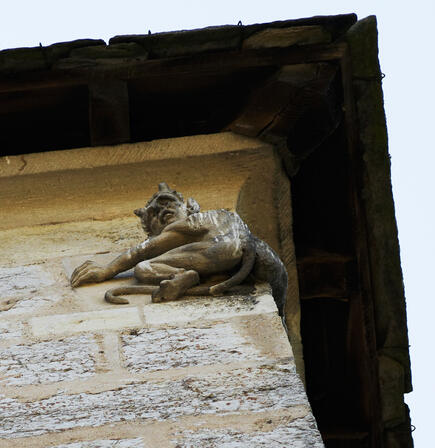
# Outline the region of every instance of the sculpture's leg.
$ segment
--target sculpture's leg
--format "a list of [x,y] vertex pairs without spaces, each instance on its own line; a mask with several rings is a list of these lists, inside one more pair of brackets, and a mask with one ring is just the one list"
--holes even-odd
[[145,284],[156,285],[160,284],[161,281],[171,279],[176,275],[186,271],[184,269],[176,268],[168,265],[163,262],[157,261],[157,258],[141,262],[135,267],[134,271],[134,275],[139,282]]
[[140,282],[150,284],[160,284],[160,288],[153,296],[154,301],[158,301],[163,298],[168,299],[175,299],[180,296],[189,288],[199,282],[199,275],[208,275],[216,273],[221,273],[233,268],[238,264],[241,258],[241,252],[235,248],[233,242],[210,242],[205,242],[193,243],[185,245],[167,252],[155,258],[139,263],[135,269],[135,276]]
[[170,280],[165,280],[161,281],[159,289],[152,294],[152,300],[154,303],[159,302],[164,299],[172,300],[177,298],[181,296],[186,290],[195,285],[199,283],[199,276],[197,272],[192,270],[188,270],[177,274]]

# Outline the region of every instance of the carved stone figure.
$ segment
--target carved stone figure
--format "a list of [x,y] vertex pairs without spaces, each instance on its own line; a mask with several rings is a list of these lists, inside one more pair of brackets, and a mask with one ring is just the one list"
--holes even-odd
[[[148,239],[122,254],[105,266],[101,266],[92,261],[87,261],[75,269],[71,277],[71,285],[75,287],[88,283],[101,282],[107,280],[124,271],[134,268],[134,276],[141,285],[130,285],[114,288],[106,292],[105,297],[107,302],[123,304],[130,302],[119,295],[151,293],[153,302],[176,299],[184,294],[193,295],[219,295],[233,290],[251,274],[257,281],[264,281],[270,284],[280,315],[283,315],[287,284],[287,274],[284,266],[276,253],[263,241],[253,235],[237,213],[233,213],[223,209],[200,212],[200,205],[191,197],[185,203],[182,195],[169,187],[163,182],[144,208],[133,211],[140,218],[143,229],[148,233]],[[230,278],[212,286],[203,286],[203,280],[217,274],[228,274]]]

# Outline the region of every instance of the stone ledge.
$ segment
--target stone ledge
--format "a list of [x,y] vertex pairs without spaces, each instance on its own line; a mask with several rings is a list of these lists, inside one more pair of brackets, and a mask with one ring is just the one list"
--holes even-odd
[[[243,136],[229,132],[225,132],[217,134],[199,135],[189,137],[183,137],[168,139],[163,139],[146,142],[124,144],[112,146],[95,147],[27,154],[23,156],[6,156],[0,158],[0,177],[19,176],[57,171],[88,169],[94,169],[100,167],[130,164],[178,158],[196,157],[214,154],[221,154],[255,149],[260,150],[271,149],[272,146],[257,139]],[[23,157],[26,161],[23,167]]]
[[96,332],[110,330],[117,330],[127,328],[137,328],[142,326],[142,322],[137,307],[129,307],[127,308],[110,309],[99,311],[92,311],[81,313],[74,313],[30,318],[30,326],[33,335],[38,338],[44,338],[67,334],[72,334],[84,332]]
[[136,216],[119,218],[108,221],[91,220],[79,222],[70,222],[55,224],[48,224],[40,226],[27,226],[0,231],[0,245],[1,249],[0,258],[1,269],[38,263],[52,259],[58,259],[60,266],[64,259],[75,257],[95,256],[104,246],[104,252],[118,253],[129,248],[145,237]]
[[186,298],[173,302],[145,305],[143,309],[145,318],[145,323],[150,326],[163,326],[177,325],[189,322],[215,320],[233,317],[273,313],[277,314],[277,309],[273,297],[269,294],[258,296],[240,296],[218,297]]
[[[184,326],[190,323],[209,321],[219,321],[223,319],[260,315],[277,315],[277,309],[273,298],[269,293],[259,295],[245,296],[199,297],[183,297],[176,301],[138,306],[132,306],[106,305],[104,309],[93,311],[63,314],[54,314],[29,318],[29,324],[33,337],[40,338],[51,338],[63,335],[90,332],[98,333],[102,331],[128,329],[142,327],[165,327]],[[5,337],[21,337],[22,333],[11,336],[7,336],[7,329],[11,326],[5,322]],[[149,296],[135,296],[142,300],[151,300]],[[108,289],[107,285],[103,285],[99,289],[103,290]]]

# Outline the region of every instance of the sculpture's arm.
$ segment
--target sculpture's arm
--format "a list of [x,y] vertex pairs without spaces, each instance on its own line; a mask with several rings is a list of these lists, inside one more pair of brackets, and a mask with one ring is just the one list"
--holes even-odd
[[181,223],[176,226],[169,227],[159,235],[148,239],[125,252],[116,258],[106,266],[101,266],[91,261],[87,261],[73,271],[70,281],[72,286],[75,287],[88,283],[101,282],[112,278],[119,273],[132,268],[142,261],[155,257],[175,248],[198,240],[199,232],[192,232],[189,227],[185,229]]
[[194,235],[174,230],[163,231],[160,235],[148,239],[119,256],[106,266],[107,273],[110,274],[110,278],[137,265],[139,262],[153,258],[170,250],[184,245],[197,240]]

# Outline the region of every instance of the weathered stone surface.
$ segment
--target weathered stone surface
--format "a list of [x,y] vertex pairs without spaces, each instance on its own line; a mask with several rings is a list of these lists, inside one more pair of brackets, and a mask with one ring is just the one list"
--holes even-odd
[[16,73],[23,72],[37,71],[47,69],[49,66],[44,56],[42,49],[38,47],[33,48],[22,48],[0,51],[0,73],[6,75],[12,75]]
[[307,18],[293,19],[260,24],[256,24],[244,26],[244,35],[247,37],[266,29],[280,29],[300,27],[305,27],[320,26],[330,33],[333,40],[335,40],[347,31],[357,20],[356,14],[342,14],[344,15],[326,16],[315,16]]
[[0,297],[7,297],[19,294],[25,294],[34,293],[39,289],[45,286],[52,285],[55,280],[41,265],[31,265],[29,266],[7,267],[0,267]]
[[243,48],[246,49],[268,48],[277,47],[288,47],[294,45],[303,45],[325,43],[329,43],[331,40],[331,35],[322,26],[294,26],[296,27],[284,28],[273,28],[265,29],[254,34],[243,42]]
[[269,23],[237,26],[231,25],[191,30],[142,35],[124,35],[116,36],[110,39],[109,44],[136,42],[144,46],[155,57],[179,56],[209,51],[238,49],[241,45],[243,39],[247,40],[252,35],[267,30],[280,30],[300,28],[323,28],[334,40],[342,35],[358,19],[354,13],[334,16],[318,16],[307,18],[279,21]]
[[169,418],[177,418],[185,416],[238,414],[248,412],[264,412],[285,409],[297,405],[308,405],[303,386],[299,378],[293,371],[294,367],[290,364],[276,364],[247,369],[242,369],[200,376],[187,376],[182,379],[157,382],[150,381],[133,383],[116,389],[92,394],[84,393],[73,395],[57,394],[51,398],[24,403],[16,399],[8,398],[0,399],[3,420],[0,429],[0,437],[7,438],[27,437],[74,428],[100,425],[122,421],[131,421],[137,419],[162,421]]
[[[150,52],[153,58],[181,56],[204,52],[226,50],[235,50],[239,49],[244,38],[248,38],[252,34],[267,30],[323,27],[335,38],[343,34],[356,20],[355,14],[331,16],[309,18],[243,26],[230,25],[193,30],[159,33],[155,34],[115,36],[110,41],[109,47],[114,44],[137,43],[146,51]],[[95,46],[105,46],[104,40],[98,39],[81,39],[69,42],[61,42],[48,46],[5,50],[0,52],[0,74],[12,75],[16,73],[43,70],[58,66],[57,62],[64,63],[63,57],[67,59],[73,49]],[[88,61],[92,60],[93,54],[90,50]],[[73,67],[70,62],[69,68]]]
[[120,64],[129,60],[139,61],[144,61],[148,59],[148,52],[141,46],[133,42],[129,43],[123,43],[111,45],[98,45],[87,47],[83,47],[72,50],[68,57],[59,59],[52,67],[59,70],[71,70],[89,67],[101,67],[110,68],[111,66],[115,67]]
[[211,27],[194,30],[170,32],[142,35],[136,35],[116,36],[110,39],[110,45],[123,43],[137,42],[154,58],[160,58],[180,56],[203,52],[237,49],[240,46],[242,37],[242,28],[237,26],[222,26],[218,27]]
[[[281,170],[272,147],[257,140],[226,133],[182,138],[155,142],[56,152],[51,156],[26,155],[29,176],[14,175],[23,163],[12,157],[0,159],[0,205],[10,210],[0,224],[0,228],[9,229],[29,223],[24,211],[32,206],[32,225],[88,220],[106,220],[127,216],[153,194],[155,186],[161,181],[161,173],[164,168],[166,181],[175,188],[196,199],[204,210],[224,208],[236,209],[239,192],[248,176],[258,176],[262,188],[257,190],[257,200],[269,209],[274,209],[271,179],[262,174]],[[263,235],[269,235],[268,243],[275,249],[279,249],[275,231],[274,212],[260,214],[256,213],[243,217],[253,232],[263,239]],[[210,173],[207,192],[203,187],[203,165],[207,164]],[[181,171],[179,160],[185,157]],[[238,152],[236,163],[232,152]],[[191,156],[185,158],[187,150]],[[83,207],[83,203],[88,203],[89,207]]]
[[[37,265],[0,267],[0,312],[3,317],[23,314],[32,313],[46,305],[49,305],[58,301],[63,297],[64,291],[60,292],[60,287],[64,285],[64,280],[59,278],[59,268],[51,270],[47,263]],[[3,261],[10,261],[6,256]]]
[[99,331],[120,329],[127,328],[136,328],[143,325],[139,316],[137,308],[133,307],[118,309],[108,309],[100,311],[94,311],[79,313],[75,313],[35,317],[30,320],[30,326],[35,337],[46,337],[72,333],[76,333],[90,331],[98,332]]
[[94,46],[98,46],[105,45],[104,40],[98,39],[76,39],[78,40],[56,43],[44,48],[44,50],[47,54],[49,58],[51,63],[53,63],[60,58],[64,58],[69,56],[72,50],[84,47],[84,48],[88,48]]
[[203,326],[196,328],[172,328],[153,330],[148,331],[144,330],[137,335],[126,335],[122,336],[123,353],[125,360],[125,367],[130,371],[136,373],[142,373],[147,371],[162,370],[185,367],[193,365],[222,364],[246,360],[265,361],[268,357],[258,349],[253,340],[243,336],[237,326],[229,323],[223,323],[215,325]]
[[101,439],[92,441],[78,442],[67,444],[57,445],[50,448],[144,448],[144,439],[139,437],[140,438],[128,439]]
[[11,316],[15,316],[29,314],[35,314],[35,312],[41,312],[51,306],[59,302],[64,298],[64,293],[57,294],[51,289],[47,292],[43,292],[33,295],[33,294],[10,297],[0,301],[0,309],[2,317]]
[[97,59],[126,58],[139,56],[143,57],[147,55],[147,54],[143,47],[133,42],[131,43],[123,43],[111,45],[103,45],[84,47],[72,50],[70,54],[70,58]]
[[274,427],[269,430],[249,432],[242,431],[230,428],[222,429],[201,429],[193,431],[191,430],[184,431],[172,440],[178,448],[244,448],[248,447],[253,448],[277,448],[285,446],[295,448],[321,448],[324,446],[320,436],[317,430],[316,424],[311,414],[304,417],[285,421],[281,425]]
[[[93,169],[103,167],[137,164],[146,161],[147,163],[175,158],[179,165],[179,159],[190,157],[194,158],[214,154],[227,154],[228,158],[234,159],[234,152],[245,151],[267,151],[272,146],[259,140],[228,132],[224,133],[155,140],[153,141],[102,147],[87,148],[28,154],[21,156],[6,156],[0,158],[0,177],[20,177],[24,175],[73,170]],[[146,195],[153,195],[156,183],[148,181],[149,187]],[[35,223],[26,221],[30,225]],[[171,186],[173,181],[169,179]]]
[[[112,247],[117,235],[120,249],[137,244],[122,245],[123,230],[115,232],[95,221],[119,219],[128,215],[154,193],[154,186],[162,180],[160,173],[164,172],[166,181],[177,190],[197,199],[203,210],[224,208],[237,211],[254,234],[265,241],[282,256],[291,282],[288,290],[286,319],[299,370],[303,374],[299,327],[299,307],[293,244],[291,236],[291,220],[290,187],[279,157],[272,146],[253,138],[242,137],[229,132],[203,136],[196,136],[125,145],[26,155],[24,168],[20,156],[0,159],[0,202],[11,211],[0,224],[9,234],[4,237],[9,257],[34,255],[29,244],[23,244],[18,252],[12,241],[22,239],[20,234],[11,230],[27,221],[24,210],[32,207],[32,224],[50,224],[74,220],[84,222],[75,226],[70,223],[66,228],[54,228],[44,231],[40,242],[32,235],[32,249],[36,246],[35,254],[40,253],[42,247],[54,242],[52,248],[65,255],[72,255],[82,249],[82,254],[92,254],[91,246],[98,246],[97,252],[112,249],[103,245],[109,240]],[[86,311],[85,300],[75,300],[75,311]],[[205,165],[208,172],[207,189],[203,189],[203,173]],[[100,230],[93,236],[100,241],[90,241],[93,233],[86,230],[88,226]],[[58,240],[54,230],[63,232]],[[80,299],[81,291],[71,295]],[[258,214],[258,203],[262,208],[262,213]],[[184,159],[181,171],[179,160]],[[62,314],[61,310],[55,309],[56,314]]]
[[240,316],[267,313],[276,313],[277,311],[273,297],[270,295],[263,295],[258,297],[250,296],[237,296],[221,299],[213,297],[188,299],[188,298],[173,302],[146,305],[143,307],[146,324],[153,326],[180,324],[184,322],[188,322],[227,318],[236,315]]
[[17,345],[4,349],[0,349],[0,385],[19,386],[29,384],[37,384],[82,378],[91,376],[95,372],[94,363],[94,355],[97,351],[97,347],[91,336],[82,336],[78,337],[38,343],[30,345]]
[[[288,229],[291,219],[289,184],[281,181],[282,165],[272,147],[256,140],[225,133],[114,147],[25,156],[25,160],[6,158],[0,160],[0,201],[9,211],[9,220],[0,233],[1,261],[10,274],[7,291],[13,283],[19,302],[6,312],[11,321],[5,326],[0,319],[0,357],[4,362],[0,381],[2,418],[0,426],[0,445],[15,448],[23,446],[88,448],[119,446],[171,446],[171,436],[188,442],[183,433],[190,430],[223,431],[217,435],[231,434],[236,444],[244,430],[253,437],[247,441],[254,444],[279,423],[264,427],[266,420],[277,418],[300,419],[310,412],[301,381],[296,374],[292,352],[268,286],[259,284],[250,295],[221,297],[183,297],[179,301],[151,304],[149,295],[131,296],[131,307],[121,307],[104,303],[104,292],[113,286],[133,282],[128,271],[123,277],[99,284],[72,289],[69,280],[73,268],[89,258],[103,264],[145,238],[136,217],[126,218],[134,208],[142,206],[160,180],[162,169],[171,186],[198,199],[203,209],[227,208],[242,211],[256,233],[286,255],[291,269],[295,270],[292,243]],[[21,288],[14,269],[20,266],[38,266],[52,278],[52,283],[44,285],[44,277],[36,273],[34,289]],[[22,203],[10,200],[27,190],[26,207],[32,209],[32,222],[28,221]],[[208,183],[205,191],[202,169],[206,163],[217,185]],[[257,202],[262,202],[262,214],[258,214]]]
[[1,319],[0,322],[0,342],[11,339],[19,338],[22,336],[23,328],[23,323],[11,320],[7,320]]
[[[132,217],[120,218],[109,221],[94,221],[76,222],[38,226],[14,228],[0,232],[0,245],[2,249],[0,255],[0,263],[4,265],[8,264],[13,265],[32,262],[36,263],[52,258],[76,256],[80,254],[95,254],[104,248],[104,252],[111,252],[115,253],[132,246],[145,237],[136,217]],[[11,289],[4,283],[3,288]],[[13,273],[14,271],[6,271]]]
[[84,46],[100,45],[105,43],[103,40],[81,39],[76,41],[59,43],[44,47],[20,48],[0,51],[0,74],[5,75],[11,75],[22,72],[27,72],[44,70],[48,70],[56,60],[62,57],[66,57],[72,49]]

